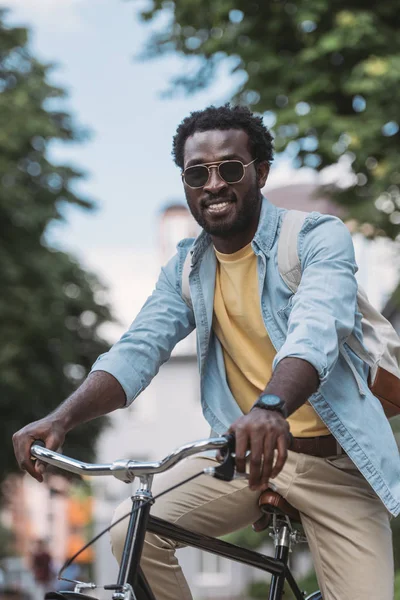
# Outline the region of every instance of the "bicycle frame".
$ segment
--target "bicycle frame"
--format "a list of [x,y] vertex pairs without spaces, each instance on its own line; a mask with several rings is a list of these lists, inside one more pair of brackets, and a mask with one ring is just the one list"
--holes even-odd
[[[140,562],[146,530],[180,543],[206,551],[267,572],[272,575],[268,600],[282,600],[284,584],[287,581],[297,600],[304,600],[304,596],[294,579],[288,567],[288,558],[292,543],[300,540],[286,516],[273,515],[273,526],[275,545],[275,557],[270,557],[242,548],[219,539],[192,532],[163,520],[150,516],[150,510],[154,500],[151,490],[153,475],[167,470],[184,458],[200,452],[220,449],[225,452],[224,461],[217,467],[207,467],[202,473],[227,481],[232,481],[235,472],[234,451],[234,441],[230,436],[200,440],[187,444],[177,449],[159,462],[143,463],[136,461],[118,460],[111,464],[92,464],[80,462],[45,448],[43,443],[35,442],[31,448],[32,456],[53,465],[78,474],[85,473],[98,476],[111,475],[127,483],[138,477],[140,482],[139,487],[132,497],[132,507],[117,580],[116,584],[103,586],[105,590],[113,591],[112,600],[156,600],[152,591],[140,567]],[[75,592],[50,593],[46,595],[47,600],[86,600],[91,597],[82,593],[85,589],[96,589],[96,584],[76,582]],[[305,598],[307,600],[323,600],[319,591]]]
[[[256,552],[242,548],[219,539],[192,532],[158,518],[149,516],[152,496],[147,482],[132,496],[133,511],[130,517],[117,583],[119,589],[113,597],[114,600],[120,600],[124,597],[118,594],[124,589],[132,585],[136,600],[156,600],[139,566],[140,559],[144,541],[145,532],[148,531],[180,543],[206,551],[267,572],[272,574],[268,600],[282,600],[284,583],[287,581],[295,596],[296,600],[304,600],[304,597],[287,565],[290,546],[290,532],[288,523],[283,523],[279,531],[275,553],[275,557],[267,557]],[[319,596],[310,596],[316,600]]]

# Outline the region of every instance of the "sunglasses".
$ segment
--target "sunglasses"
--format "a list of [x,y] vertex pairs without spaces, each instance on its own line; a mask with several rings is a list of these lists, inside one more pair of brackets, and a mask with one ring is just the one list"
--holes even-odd
[[223,161],[218,164],[207,164],[191,166],[185,169],[182,174],[182,179],[189,187],[194,189],[204,187],[207,183],[210,177],[211,171],[213,168],[217,169],[219,177],[227,183],[230,184],[238,183],[245,177],[245,169],[256,161],[258,159],[255,159],[248,164],[244,164],[239,160],[229,160]]

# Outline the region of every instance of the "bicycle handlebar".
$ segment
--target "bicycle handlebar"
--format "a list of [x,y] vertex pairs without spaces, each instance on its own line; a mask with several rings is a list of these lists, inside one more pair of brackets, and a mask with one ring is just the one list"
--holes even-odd
[[151,475],[161,473],[171,468],[183,459],[195,454],[211,450],[223,450],[229,447],[230,442],[228,437],[220,437],[203,439],[186,444],[178,448],[161,460],[157,462],[143,462],[131,460],[117,460],[112,463],[106,464],[98,464],[86,463],[66,456],[57,452],[48,449],[43,446],[41,442],[34,442],[31,447],[31,456],[53,466],[81,475],[98,476],[107,476],[111,475],[125,482],[132,482],[136,476]]

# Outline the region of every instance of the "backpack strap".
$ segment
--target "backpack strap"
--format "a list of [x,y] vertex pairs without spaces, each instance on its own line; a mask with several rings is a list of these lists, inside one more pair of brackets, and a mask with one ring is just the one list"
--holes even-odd
[[191,269],[191,262],[192,256],[190,251],[188,251],[187,255],[184,262],[182,270],[182,296],[187,305],[192,309],[193,308],[190,291],[189,278],[190,273]]
[[278,266],[280,274],[285,283],[292,292],[296,293],[301,280],[301,266],[298,254],[298,236],[306,218],[308,213],[302,211],[290,210],[285,212],[282,221],[278,244]]

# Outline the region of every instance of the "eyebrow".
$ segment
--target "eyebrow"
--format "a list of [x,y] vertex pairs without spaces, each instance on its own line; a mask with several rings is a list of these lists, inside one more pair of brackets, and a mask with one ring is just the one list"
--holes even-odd
[[188,162],[184,168],[187,168],[191,166],[200,165],[209,165],[225,161],[226,160],[239,160],[245,164],[246,164],[246,162],[243,157],[237,154],[227,154],[217,160],[210,162],[206,162],[205,163],[204,158],[198,157],[200,158],[194,158],[189,161]]

